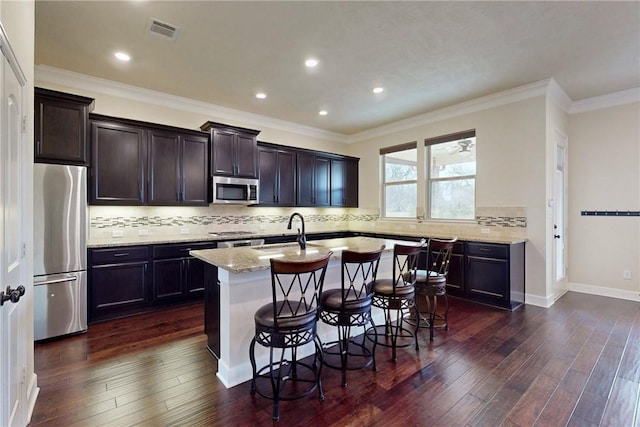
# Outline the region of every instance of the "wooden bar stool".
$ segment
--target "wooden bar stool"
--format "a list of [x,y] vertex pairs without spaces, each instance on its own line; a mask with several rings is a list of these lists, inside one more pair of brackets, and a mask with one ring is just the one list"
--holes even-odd
[[377,327],[369,328],[367,332],[367,338],[374,340],[380,345],[392,348],[392,361],[397,361],[396,348],[401,347],[407,347],[417,342],[415,332],[404,327],[404,314],[414,306],[415,291],[414,286],[418,260],[422,247],[422,243],[415,246],[396,244],[394,248],[393,265],[393,279],[377,279],[373,284],[373,306],[384,309],[385,321],[384,329],[381,334]]
[[[254,316],[255,326],[255,335],[251,342],[249,351],[253,374],[251,385],[251,392],[273,400],[272,420],[279,421],[279,401],[284,400],[294,400],[305,396],[317,389],[320,400],[324,398],[321,382],[322,358],[322,349],[317,333],[318,302],[331,252],[311,260],[297,261],[290,261],[271,259],[272,302],[264,305],[257,310]],[[270,349],[269,364],[257,369],[255,357],[255,347],[256,343]],[[312,342],[315,348],[313,363],[308,363],[298,360],[297,353],[298,348]]]
[[380,249],[370,252],[343,251],[341,257],[342,270],[341,274],[342,282],[341,288],[332,289],[323,291],[320,298],[320,318],[324,323],[338,327],[338,340],[333,342],[325,343],[323,356],[325,365],[342,371],[342,387],[347,387],[346,371],[365,368],[373,364],[373,370],[376,371],[375,354],[376,341],[373,342],[373,349],[369,350],[365,344],[365,335],[362,336],[362,342],[357,342],[351,335],[351,328],[370,325],[374,327],[371,315],[372,295],[370,291],[372,284],[375,280],[383,245]]

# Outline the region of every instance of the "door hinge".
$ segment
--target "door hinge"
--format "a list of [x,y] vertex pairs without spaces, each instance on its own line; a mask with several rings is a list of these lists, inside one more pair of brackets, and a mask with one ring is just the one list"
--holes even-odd
[[27,117],[25,114],[22,118],[21,127],[21,131],[22,133],[26,133],[26,129]]
[[27,245],[28,244],[24,243],[22,245],[22,258],[25,258],[27,254]]

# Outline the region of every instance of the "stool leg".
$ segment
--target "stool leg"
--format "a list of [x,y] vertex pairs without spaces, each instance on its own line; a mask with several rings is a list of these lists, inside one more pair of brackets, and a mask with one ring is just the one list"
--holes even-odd
[[433,297],[433,304],[432,309],[430,313],[430,341],[433,341],[434,327],[437,311],[437,297],[435,294]]
[[319,358],[319,363],[317,369],[317,382],[316,382],[320,400],[324,400],[324,396],[322,386],[321,378],[321,374],[323,366],[323,355],[322,344],[317,334],[314,339],[316,355],[314,357],[314,361],[316,356]]
[[[374,338],[372,351],[373,367],[373,371],[377,371],[377,367],[376,362],[375,355],[378,337],[377,334],[376,326],[373,320],[372,316],[371,315],[369,319],[371,324],[372,329],[374,332]],[[366,325],[363,325],[365,332],[363,335],[363,346],[365,345],[366,335]]]
[[256,341],[255,338],[251,340],[249,352],[250,354],[250,360],[252,368],[252,378],[250,392],[251,394],[255,394],[256,386],[255,380],[256,382],[257,369],[255,359],[255,352],[254,354]]
[[449,305],[448,296],[445,291],[444,297],[445,301],[444,322],[445,320],[445,330],[448,330],[448,315]]

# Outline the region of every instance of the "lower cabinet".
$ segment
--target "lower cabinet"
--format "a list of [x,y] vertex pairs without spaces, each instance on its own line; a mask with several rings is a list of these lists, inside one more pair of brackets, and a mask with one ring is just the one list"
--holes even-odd
[[202,296],[204,292],[205,282],[204,262],[188,255],[190,250],[210,249],[216,247],[216,243],[197,243],[193,244],[177,244],[153,245],[153,274],[152,299],[154,303],[166,301],[178,301]]
[[199,242],[187,244],[173,244],[98,248],[89,250],[89,288],[88,292],[89,322],[94,322],[141,313],[164,304],[185,302],[203,298],[206,278],[205,263],[189,255],[189,250],[216,248],[216,242]]
[[524,267],[525,259],[524,242],[513,244],[502,244],[466,242],[466,297],[472,300],[513,310],[523,304],[525,295],[524,280],[525,276]]
[[102,249],[94,249],[89,251],[90,268],[88,296],[89,300],[89,321],[93,322],[136,313],[144,309],[149,303],[148,291],[149,277],[149,252],[147,246],[133,246],[129,247]]
[[204,266],[205,278],[205,293],[204,297],[205,315],[205,333],[207,336],[207,347],[214,356],[219,359],[220,355],[220,288],[218,278],[218,268],[206,262]]
[[449,270],[447,280],[447,294],[464,298],[465,288],[465,283],[464,242],[460,241],[456,242],[450,259]]

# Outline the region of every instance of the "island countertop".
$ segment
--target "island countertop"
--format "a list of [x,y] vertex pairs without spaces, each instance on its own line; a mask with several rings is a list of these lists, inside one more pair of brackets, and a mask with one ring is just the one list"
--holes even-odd
[[297,243],[273,244],[249,247],[249,246],[230,248],[224,248],[190,251],[190,255],[208,263],[233,273],[244,273],[270,269],[270,259],[275,258],[288,261],[297,261],[318,259],[331,251],[333,259],[338,259],[343,250],[350,250],[360,252],[368,252],[376,250],[384,245],[384,252],[391,252],[396,243],[408,245],[417,245],[419,242],[363,237],[342,238],[330,239],[307,242],[306,250],[302,251]]

